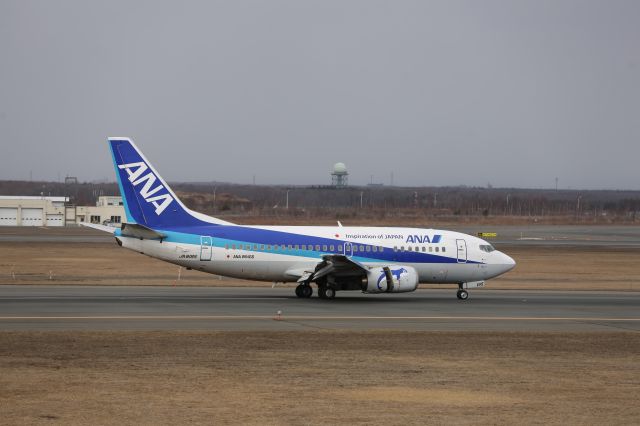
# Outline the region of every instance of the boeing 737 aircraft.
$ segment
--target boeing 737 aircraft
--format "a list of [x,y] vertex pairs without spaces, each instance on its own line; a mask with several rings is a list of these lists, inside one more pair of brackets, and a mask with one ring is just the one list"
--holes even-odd
[[120,229],[96,225],[89,225],[113,233],[119,245],[137,252],[194,270],[244,279],[280,282],[298,282],[295,293],[299,298],[310,298],[313,293],[312,283],[316,284],[318,297],[332,300],[338,291],[355,290],[373,294],[410,292],[415,291],[419,283],[458,283],[457,297],[462,300],[469,298],[466,289],[484,287],[484,281],[507,272],[515,266],[514,260],[485,241],[470,235],[445,230],[383,227],[301,226],[247,226],[234,224],[190,210],[179,199],[130,139],[118,137],[108,139],[126,214],[126,221]]

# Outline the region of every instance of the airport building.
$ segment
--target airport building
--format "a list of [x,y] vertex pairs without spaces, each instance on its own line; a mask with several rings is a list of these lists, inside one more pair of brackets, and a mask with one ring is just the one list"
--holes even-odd
[[41,196],[0,196],[0,226],[43,226],[50,227],[75,225],[82,222],[101,223],[110,222],[118,225],[125,216],[122,197],[106,196],[99,197],[96,206],[77,206],[69,204],[69,197]]
[[75,207],[75,218],[74,222],[78,224],[82,222],[96,223],[101,224],[107,222],[114,224],[120,224],[125,216],[122,197],[118,196],[100,196],[95,206],[79,206]]

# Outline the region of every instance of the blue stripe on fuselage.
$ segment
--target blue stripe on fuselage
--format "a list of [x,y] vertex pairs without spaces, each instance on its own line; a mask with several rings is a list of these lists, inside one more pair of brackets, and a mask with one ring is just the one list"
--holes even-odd
[[[230,247],[235,244],[238,250],[269,253],[320,259],[324,254],[343,254],[337,251],[337,246],[347,243],[365,247],[365,252],[356,251],[352,258],[360,262],[424,263],[457,263],[457,259],[445,256],[419,252],[405,251],[395,251],[389,247],[384,247],[384,252],[372,251],[373,247],[382,247],[377,244],[373,244],[312,236],[281,231],[269,230],[239,226],[215,225],[211,226],[164,229],[155,229],[168,237],[163,241],[187,244],[201,245],[201,236],[211,236],[213,240],[213,246],[221,248]],[[333,245],[336,251],[311,250],[295,249],[296,245],[329,246]],[[271,250],[256,250],[252,247],[256,245],[272,246]],[[272,249],[276,244],[280,248],[276,250]],[[245,245],[252,245],[246,250]],[[481,263],[472,261],[466,263]],[[241,244],[244,248],[238,248]],[[283,250],[282,245],[287,246]],[[289,249],[289,245],[294,246]]]

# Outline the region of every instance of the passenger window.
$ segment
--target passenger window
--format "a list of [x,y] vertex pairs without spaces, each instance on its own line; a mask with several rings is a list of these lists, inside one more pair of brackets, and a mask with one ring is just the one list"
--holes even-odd
[[232,246],[232,250],[235,250],[236,249],[236,245],[234,244],[232,244],[231,248]]
[[335,251],[335,247],[334,245],[330,245],[329,250],[330,252],[334,252]]
[[412,251],[412,247],[410,246],[408,246],[407,249],[407,251]]
[[290,243],[288,246],[289,251],[290,250],[294,249],[293,248],[293,247]]
[[256,244],[253,245],[253,250],[257,250],[256,251],[258,250],[258,245]]
[[268,251],[271,251],[272,250],[272,246],[270,245],[268,245],[267,248]]
[[404,246],[401,246],[400,249],[401,252],[404,252],[405,250]]
[[225,244],[225,249],[228,250],[229,249],[229,245],[227,244]]
[[419,252],[420,250],[418,246],[416,246],[415,249],[416,252]]
[[299,245],[295,245],[295,249],[298,250],[299,250]]
[[343,251],[343,247],[342,245],[338,245],[338,251],[341,252]]
[[439,252],[439,247],[436,246],[435,248],[435,252]]
[[371,247],[370,246],[366,246],[366,252],[370,252],[371,251]]
[[393,250],[394,248],[394,252],[397,252],[398,250],[397,246],[394,246]]
[[377,252],[377,246],[373,246],[372,249],[373,252]]
[[422,252],[426,252],[426,247],[424,246],[422,246]]
[[433,247],[431,246],[429,246],[429,251],[430,253],[433,252]]
[[445,252],[446,250],[446,248],[444,247],[442,247],[442,252]]
[[260,245],[260,250],[263,251],[265,250],[265,245]]
[[384,248],[383,247],[379,247],[379,252],[383,252],[384,250]]
[[316,251],[320,251],[320,245],[315,245],[315,249]]
[[326,252],[328,250],[327,245],[323,245],[322,248],[323,251]]

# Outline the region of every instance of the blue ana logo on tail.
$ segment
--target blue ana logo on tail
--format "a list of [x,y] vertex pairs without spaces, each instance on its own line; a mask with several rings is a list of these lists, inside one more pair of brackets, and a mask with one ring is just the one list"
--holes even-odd
[[165,187],[161,184],[154,187],[157,177],[149,170],[147,174],[148,166],[143,162],[123,164],[118,166],[119,169],[125,169],[128,175],[128,179],[134,187],[144,182],[144,184],[138,193],[144,198],[146,202],[151,203],[155,208],[156,215],[160,215],[174,200],[172,196],[168,193],[157,195],[155,195]]
[[[400,268],[396,270],[391,270],[391,273],[393,277],[394,277],[399,281],[402,274],[409,272],[404,268]],[[385,279],[386,279],[386,273],[382,272],[377,282],[377,286],[380,291],[382,289],[380,285],[381,281]]]

